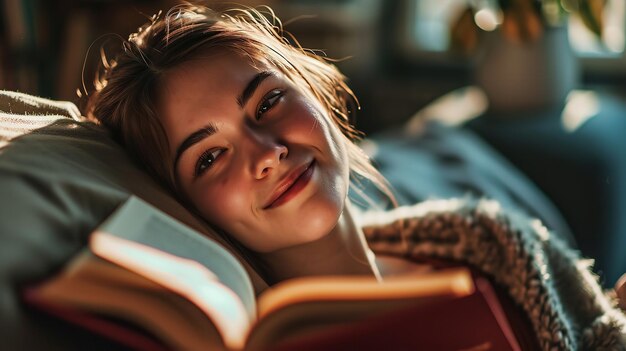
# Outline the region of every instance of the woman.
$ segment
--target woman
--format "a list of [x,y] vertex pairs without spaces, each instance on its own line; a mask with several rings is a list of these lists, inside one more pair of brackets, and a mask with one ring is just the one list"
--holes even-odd
[[376,277],[410,269],[424,269],[424,265],[374,255],[370,249],[411,258],[427,257],[458,261],[473,265],[505,287],[510,295],[526,311],[542,348],[625,348],[625,319],[601,292],[587,266],[536,222],[506,214],[492,202],[469,203],[460,200],[418,205],[411,209],[398,209],[387,214],[363,215],[359,224],[347,198],[350,179],[367,178],[389,195],[384,180],[354,142],[358,134],[350,124],[357,102],[336,68],[310,52],[292,45],[283,37],[279,26],[255,10],[245,9],[219,14],[202,7],[180,6],[153,20],[124,42],[123,51],[110,63],[104,62],[104,70],[89,101],[89,115],[111,129],[132,154],[187,205],[246,249],[253,257],[270,283],[305,275],[334,274],[361,274]]

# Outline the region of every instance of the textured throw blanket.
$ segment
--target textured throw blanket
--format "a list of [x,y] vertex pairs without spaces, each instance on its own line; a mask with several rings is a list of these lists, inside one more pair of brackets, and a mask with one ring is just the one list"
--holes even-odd
[[542,350],[626,350],[626,315],[616,307],[616,300],[603,292],[590,268],[593,261],[581,259],[578,253],[568,248],[560,238],[546,229],[539,221],[529,219],[522,215],[503,210],[495,201],[455,200],[429,201],[410,207],[403,207],[387,212],[370,212],[362,214],[360,220],[369,245],[375,253],[399,255],[405,257],[430,257],[457,261],[477,268],[506,290],[510,296],[526,312]]

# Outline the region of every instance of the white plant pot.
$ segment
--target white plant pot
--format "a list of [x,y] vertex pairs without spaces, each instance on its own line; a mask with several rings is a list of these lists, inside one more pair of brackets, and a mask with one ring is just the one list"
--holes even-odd
[[567,30],[566,26],[555,28],[549,28],[544,31],[541,37],[532,42],[524,43],[518,43],[505,38],[500,31],[485,33],[487,37],[481,52],[477,59],[474,73],[475,83],[483,89],[489,101],[489,111],[492,116],[510,117],[540,110],[562,108],[569,92],[579,84],[579,67],[577,59],[569,43]]

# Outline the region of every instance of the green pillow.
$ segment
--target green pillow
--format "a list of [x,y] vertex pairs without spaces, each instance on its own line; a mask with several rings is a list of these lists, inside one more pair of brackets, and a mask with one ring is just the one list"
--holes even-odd
[[72,103],[52,101],[14,92],[0,91],[0,322],[3,343],[11,349],[30,350],[40,349],[53,350],[83,349],[95,347],[106,349],[112,346],[81,331],[45,317],[27,309],[19,303],[18,288],[41,280],[53,273],[86,244],[89,233],[130,196],[134,194],[222,244],[239,258],[248,272],[257,291],[264,289],[266,285],[260,277],[233,248],[214,232],[207,224],[190,213],[133,162],[103,128],[82,120],[77,108]]

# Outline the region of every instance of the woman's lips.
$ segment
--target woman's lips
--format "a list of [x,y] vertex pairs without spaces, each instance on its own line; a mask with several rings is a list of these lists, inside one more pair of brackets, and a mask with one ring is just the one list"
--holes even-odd
[[[298,173],[295,174],[296,177],[293,181],[290,179],[287,180],[286,184],[282,185],[279,189],[277,197],[270,201],[269,204],[264,207],[264,209],[268,209],[277,207],[289,201],[300,193],[307,185],[311,179],[314,170],[315,162],[313,161],[308,164],[304,170],[298,175]],[[280,189],[282,187],[286,188],[284,190]],[[292,181],[291,185],[288,183]]]

